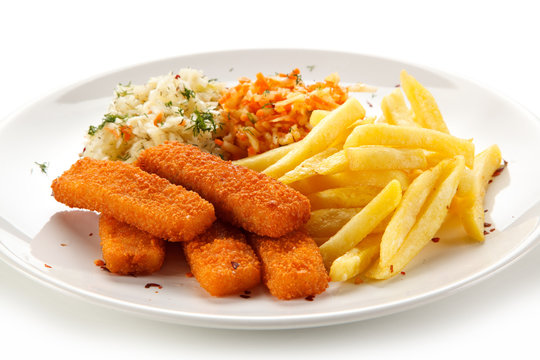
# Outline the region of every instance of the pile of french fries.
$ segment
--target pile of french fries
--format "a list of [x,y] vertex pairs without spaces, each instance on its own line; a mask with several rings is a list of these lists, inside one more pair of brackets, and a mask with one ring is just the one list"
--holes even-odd
[[501,161],[501,152],[496,144],[476,155],[473,141],[452,136],[431,93],[406,71],[401,71],[401,86],[383,98],[381,104],[382,114],[379,118],[366,116],[365,110],[357,99],[351,98],[331,112],[315,110],[309,119],[314,128],[303,140],[259,155],[236,161],[236,163],[266,174],[298,190],[310,199],[312,210],[311,217],[306,227],[319,246],[325,264],[333,281],[343,281],[354,278],[387,279],[402,272],[404,268],[436,234],[450,211],[458,214],[464,229],[471,239],[484,241],[484,197],[488,183]]

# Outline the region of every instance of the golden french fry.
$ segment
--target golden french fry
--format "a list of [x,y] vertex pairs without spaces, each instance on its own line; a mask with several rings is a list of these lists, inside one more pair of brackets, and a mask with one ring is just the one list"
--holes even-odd
[[333,261],[354,247],[380,223],[384,219],[395,209],[401,199],[402,193],[401,186],[397,180],[392,180],[372,201],[357,214],[339,231],[320,247],[321,254],[326,267],[329,269]]
[[331,112],[330,111],[324,110],[315,110],[313,111],[312,112],[309,121],[312,126],[314,127],[319,124],[322,119],[327,115]]
[[296,167],[282,176],[278,180],[284,184],[288,184],[304,179],[308,178],[317,174],[315,170],[320,163],[330,156],[339,150],[335,148],[329,148],[316,154],[309,158],[305,160]]
[[446,166],[453,160],[446,160],[435,167],[424,172],[415,179],[406,190],[400,203],[397,208],[384,233],[382,238],[380,252],[380,266],[384,266],[388,265],[392,258],[397,252],[408,234],[416,222],[418,215],[428,196],[431,192]]
[[233,163],[239,165],[244,166],[256,171],[260,172],[276,162],[300,144],[301,140],[300,142],[293,143],[270,150],[260,154],[233,161]]
[[375,145],[365,145],[367,146],[351,147],[344,150],[348,161],[349,169],[353,171],[366,170],[378,170],[401,169],[415,169],[427,167],[427,162],[425,154],[422,149],[401,149]]
[[410,103],[415,116],[415,121],[425,128],[431,129],[449,134],[448,128],[444,121],[437,104],[432,94],[413,77],[403,70],[400,75],[401,85]]
[[353,98],[349,98],[346,102],[325,116],[321,122],[311,130],[305,138],[301,141],[299,146],[297,146],[275,163],[264,170],[263,173],[274,178],[278,178],[294,168],[306,159],[326,149],[337,139],[341,132],[355,121],[365,116],[365,110],[357,99]]
[[488,183],[494,173],[500,165],[502,159],[500,150],[497,145],[493,145],[476,156],[474,166],[472,172],[472,185],[468,192],[470,192],[469,201],[463,201],[460,205],[465,207],[460,209],[461,220],[468,235],[478,241],[484,241],[484,210],[483,205]]
[[383,98],[381,103],[381,107],[385,120],[387,124],[403,126],[409,126],[418,127],[419,125],[413,121],[413,116],[412,111],[406,106],[405,100],[402,93],[400,89],[394,89],[391,94],[387,95]]
[[442,153],[430,151],[425,151],[425,154],[427,163],[427,167],[430,168],[435,166],[441,162],[441,161],[452,158],[451,156]]
[[308,179],[301,180],[288,185],[305,194],[305,195],[333,188],[362,185],[374,186],[382,189],[391,181],[395,179],[399,181],[403,190],[409,186],[410,182],[408,174],[401,170],[366,170],[364,171],[347,171],[331,175],[316,175]]
[[[361,208],[327,208],[316,210],[311,212],[311,216],[305,227],[309,234],[311,236],[315,238],[327,238],[334,235],[355,215],[363,209]],[[384,220],[378,224],[372,232],[375,233],[383,233],[390,220],[391,216],[389,216]]]
[[327,157],[318,163],[314,168],[316,173],[322,175],[329,175],[334,174],[348,170],[348,161],[344,150],[335,153]]
[[449,206],[456,191],[464,166],[464,160],[462,156],[459,156],[444,166],[443,173],[435,185],[435,189],[429,194],[420,212],[416,222],[408,234],[397,252],[386,265],[383,266],[380,261],[376,263],[366,271],[365,276],[376,279],[387,279],[399,273],[420,251],[433,237],[440,227],[447,215]]
[[381,234],[370,234],[356,246],[335,260],[332,264],[330,268],[329,274],[332,281],[345,281],[354,277],[362,273],[373,261],[379,252],[379,246],[381,239]]
[[363,145],[381,145],[406,148],[419,148],[445,154],[449,157],[460,155],[465,156],[466,165],[472,168],[474,160],[474,144],[469,140],[462,139],[431,129],[396,126],[384,124],[371,124],[369,125],[359,126],[355,128],[344,144],[344,148],[355,147]]
[[347,208],[362,207],[366,205],[374,198],[378,195],[382,188],[366,185],[357,185],[359,186],[354,186],[330,189],[325,190],[307,195],[307,197],[311,204],[311,209],[313,210],[333,208]]

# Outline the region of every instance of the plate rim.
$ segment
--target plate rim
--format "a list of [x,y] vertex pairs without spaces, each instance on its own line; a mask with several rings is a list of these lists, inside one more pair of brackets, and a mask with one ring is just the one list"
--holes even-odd
[[[528,253],[540,243],[540,225],[537,223],[533,231],[514,249],[489,267],[466,278],[434,290],[400,300],[359,309],[351,309],[313,314],[272,316],[247,316],[207,314],[163,309],[113,298],[76,287],[58,279],[52,278],[17,256],[0,240],[0,259],[19,272],[45,286],[94,304],[148,318],[172,323],[212,328],[233,329],[289,329],[341,324],[370,319],[411,309],[447,296],[452,295],[496,274]],[[504,101],[508,102],[525,113],[539,125],[540,117],[514,99],[498,90],[473,80],[429,66],[423,65],[393,57],[342,51],[300,48],[255,48],[253,49],[235,49],[193,53],[146,61],[102,72],[62,86],[47,94],[28,101],[0,120],[0,132],[25,111],[40,103],[92,81],[112,75],[121,71],[128,71],[140,67],[192,56],[210,56],[226,53],[293,51],[330,54],[334,56],[343,55],[376,59],[413,66],[467,83],[492,94]],[[3,230],[3,236],[11,236],[20,241],[20,238]]]

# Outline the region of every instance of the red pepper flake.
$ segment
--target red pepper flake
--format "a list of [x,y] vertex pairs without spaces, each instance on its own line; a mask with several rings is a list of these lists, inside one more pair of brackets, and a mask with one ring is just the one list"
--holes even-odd
[[393,265],[390,265],[390,272],[393,273],[394,269],[393,270]]
[[432,238],[431,241],[435,243],[438,243],[440,239],[439,237],[434,237],[436,238]]
[[490,234],[489,233],[489,232],[484,230],[483,234],[486,235]]
[[187,272],[186,275],[186,277],[191,278],[195,276],[191,273],[191,272]]
[[175,79],[180,79],[180,75],[177,74],[175,77]]
[[496,170],[495,171],[492,176],[493,177],[499,176],[506,167],[507,167],[508,163],[506,160],[503,160],[503,165],[501,166]]
[[46,264],[43,265],[47,268],[52,268],[50,265]]
[[94,264],[97,266],[101,266],[99,267],[105,266],[105,262],[104,261],[100,259],[96,259],[94,262]]
[[403,271],[401,271],[401,275],[405,275],[406,273]]
[[362,278],[358,277],[356,279],[355,277],[354,283],[358,285],[358,284],[362,284],[364,282]]
[[370,102],[366,100],[366,104],[367,103],[369,107],[373,107],[373,106]]
[[484,213],[487,213],[488,211],[488,209],[486,209],[485,208]]
[[492,224],[488,223],[484,223],[484,227],[491,227]]
[[305,300],[309,301],[313,301],[315,296],[314,295],[310,295],[306,297],[305,296]]
[[240,265],[240,264],[234,261],[231,261],[231,264],[233,268],[234,269],[236,270]]
[[249,299],[251,297],[248,295],[242,294],[238,296],[240,296],[240,297],[245,299]]
[[398,88],[400,87],[400,84],[396,84],[395,87]]
[[89,236],[93,236],[93,235],[92,231],[90,234],[89,232]]
[[490,233],[495,231],[497,229],[493,228],[489,230]]
[[493,179],[490,179],[488,182],[488,184],[491,184],[493,181]]
[[145,286],[145,288],[156,287],[160,289],[162,289],[162,286],[160,284],[154,283],[147,283]]

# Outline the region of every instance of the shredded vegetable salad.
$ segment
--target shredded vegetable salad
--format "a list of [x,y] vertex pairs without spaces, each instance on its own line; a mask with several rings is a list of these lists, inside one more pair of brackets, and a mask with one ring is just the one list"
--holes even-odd
[[265,76],[259,72],[254,81],[244,77],[240,78],[237,85],[224,91],[223,95],[219,101],[222,108],[223,123],[227,126],[226,135],[222,138],[216,138],[214,142],[225,151],[231,154],[231,159],[237,159],[258,154],[274,148],[301,140],[311,129],[309,118],[312,111],[317,109],[326,110],[332,110],[345,102],[348,97],[348,90],[339,85],[339,76],[335,73],[328,76],[324,81],[307,84],[303,81],[299,69],[294,69],[290,74],[278,73],[274,76]]

